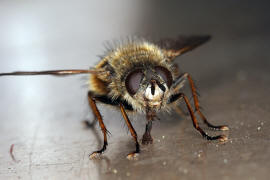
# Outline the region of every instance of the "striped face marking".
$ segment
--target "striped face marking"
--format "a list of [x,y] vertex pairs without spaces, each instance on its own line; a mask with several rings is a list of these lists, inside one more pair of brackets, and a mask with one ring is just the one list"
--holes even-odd
[[167,88],[166,84],[165,86],[161,84],[162,85],[158,85],[158,83],[154,82],[150,82],[145,91],[145,97],[149,102],[152,105],[160,105],[162,100],[164,96],[164,95],[165,92]]

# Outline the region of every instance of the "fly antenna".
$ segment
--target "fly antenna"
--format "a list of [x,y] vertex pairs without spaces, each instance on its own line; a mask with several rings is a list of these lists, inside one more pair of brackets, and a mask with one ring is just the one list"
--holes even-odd
[[74,69],[60,70],[56,70],[38,71],[19,71],[3,73],[0,73],[0,76],[17,76],[34,75],[46,75],[63,76],[71,75],[82,74],[94,74],[109,73],[109,72],[102,69],[96,69],[92,68],[87,70],[79,69]]

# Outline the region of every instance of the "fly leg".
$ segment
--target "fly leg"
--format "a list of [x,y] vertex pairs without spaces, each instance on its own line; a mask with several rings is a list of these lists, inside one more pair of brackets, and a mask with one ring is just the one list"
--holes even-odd
[[128,117],[122,104],[118,105],[120,106],[120,108],[122,115],[123,116],[126,123],[133,138],[135,142],[135,147],[136,147],[135,151],[132,152],[128,154],[127,158],[130,159],[132,159],[136,157],[140,152],[140,146],[137,139],[137,134],[130,121]]
[[184,74],[177,78],[174,84],[171,86],[176,87],[177,87],[177,85],[182,83],[185,79],[188,79],[192,93],[192,94],[194,101],[195,108],[196,112],[198,112],[199,115],[202,119],[205,124],[209,127],[215,130],[221,130],[226,131],[224,130],[229,130],[229,127],[225,125],[218,125],[220,126],[213,125],[209,122],[208,121],[205,116],[204,116],[200,110],[199,102],[198,97],[194,83],[191,77],[188,73],[184,73]]
[[92,153],[91,153],[89,157],[91,158],[95,158],[97,156],[101,154],[105,151],[108,144],[107,139],[107,134],[108,132],[106,128],[101,115],[96,105],[96,101],[95,100],[93,96],[92,98],[92,95],[89,91],[88,96],[88,98],[89,104],[93,112],[93,113],[96,117],[99,123],[99,125],[103,133],[104,139],[103,147],[99,150],[95,151]]
[[204,132],[199,126],[193,110],[186,95],[182,93],[178,93],[178,94],[173,95],[176,101],[177,100],[181,98],[183,98],[190,114],[193,124],[194,128],[198,130],[202,136],[208,140],[217,140],[222,141],[222,142],[227,140],[227,136],[221,135],[216,136],[212,136],[206,135],[208,134]]

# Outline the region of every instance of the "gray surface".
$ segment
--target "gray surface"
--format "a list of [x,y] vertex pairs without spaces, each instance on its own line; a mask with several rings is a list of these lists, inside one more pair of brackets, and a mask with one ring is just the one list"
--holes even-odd
[[[229,140],[226,144],[205,141],[193,128],[189,117],[179,117],[174,114],[170,115],[162,114],[161,122],[155,122],[153,129],[154,145],[142,146],[142,152],[137,161],[129,161],[125,157],[134,147],[131,137],[127,132],[122,118],[117,110],[101,106],[106,124],[112,135],[109,139],[108,151],[101,160],[88,160],[88,154],[99,147],[100,133],[96,136],[95,131],[84,129],[81,120],[91,119],[86,99],[87,85],[87,76],[80,76],[64,78],[46,77],[0,77],[1,93],[0,111],[0,179],[180,179],[268,179],[270,166],[269,103],[270,78],[269,48],[270,32],[268,1],[253,2],[233,1],[206,1],[198,3],[188,1],[177,3],[165,3],[137,1],[126,3],[126,1],[90,3],[74,1],[69,3],[62,1],[43,2],[39,1],[0,1],[0,71],[56,69],[63,68],[87,68],[94,65],[98,60],[97,55],[103,53],[102,42],[136,33],[160,37],[175,36],[179,34],[213,34],[212,41],[195,51],[180,58],[179,63],[182,70],[191,73],[199,86],[201,104],[208,119],[215,124],[226,124],[230,125]],[[144,116],[132,117],[135,128],[141,137],[144,130]],[[18,162],[12,161],[9,152],[10,145],[14,143],[14,155]],[[216,133],[208,130],[209,134]]]

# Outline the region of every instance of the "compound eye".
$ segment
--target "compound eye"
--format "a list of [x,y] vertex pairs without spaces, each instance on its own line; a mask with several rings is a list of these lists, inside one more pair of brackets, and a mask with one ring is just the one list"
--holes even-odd
[[161,66],[157,66],[156,68],[155,66],[155,69],[158,74],[159,75],[160,75],[163,80],[164,80],[168,87],[170,87],[172,84],[172,75],[170,71],[166,68]]
[[141,70],[136,70],[132,72],[127,76],[127,77],[125,81],[125,85],[127,90],[130,95],[132,95],[136,94],[136,93],[140,87],[140,84],[143,77],[143,74]]

